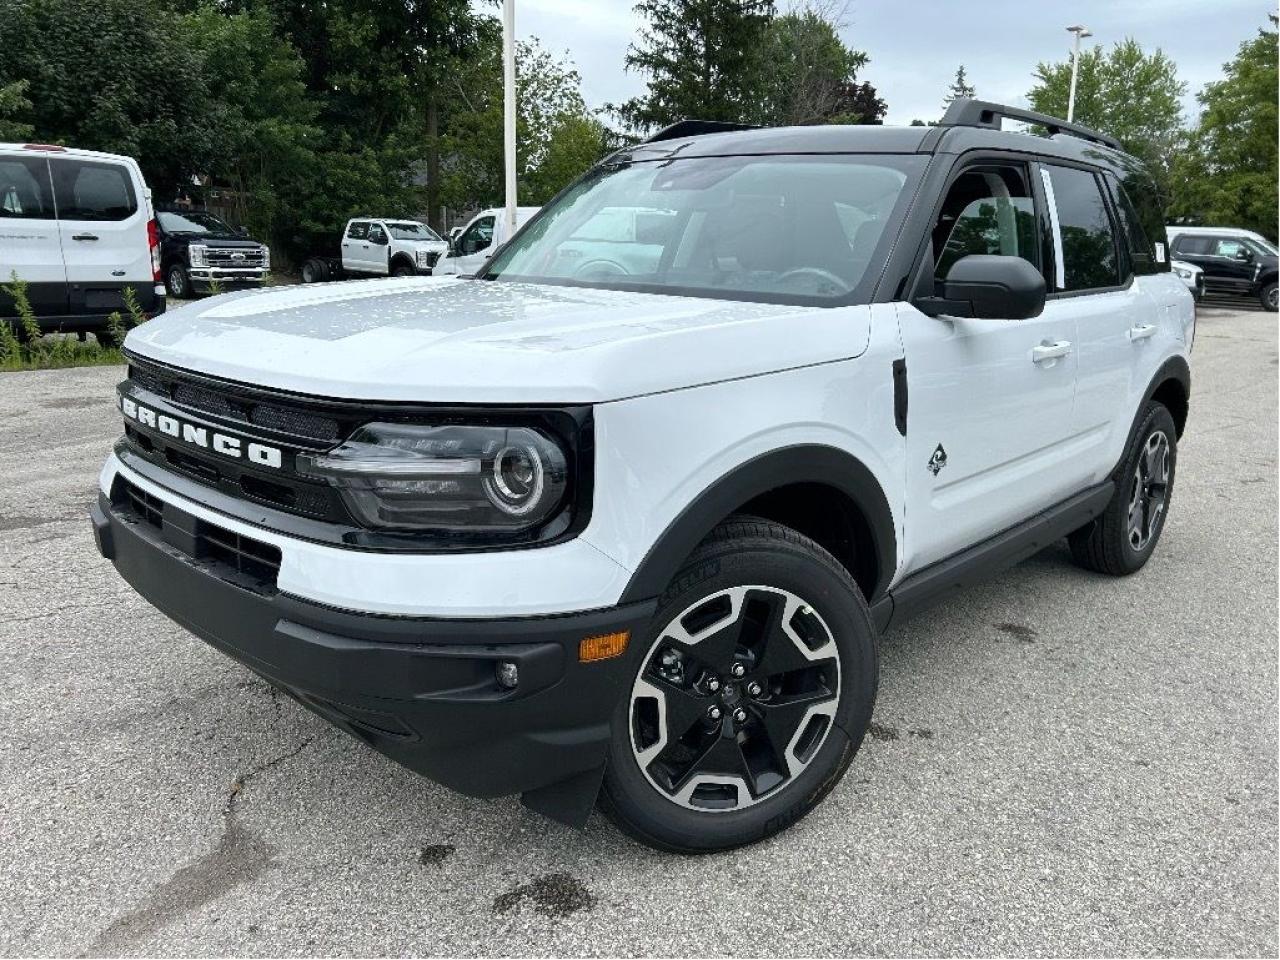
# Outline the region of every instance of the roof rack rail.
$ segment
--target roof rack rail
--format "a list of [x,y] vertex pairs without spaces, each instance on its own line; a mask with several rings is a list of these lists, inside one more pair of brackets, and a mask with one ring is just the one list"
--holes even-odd
[[669,125],[641,141],[641,143],[653,143],[669,140],[706,135],[706,134],[741,131],[759,129],[757,125],[732,122],[685,119]]
[[998,130],[1002,129],[1002,120],[1007,119],[1036,124],[1045,128],[1050,136],[1062,133],[1101,144],[1116,150],[1122,149],[1119,141],[1090,128],[1036,112],[986,101],[958,98],[951,102],[940,122],[939,126],[968,126]]

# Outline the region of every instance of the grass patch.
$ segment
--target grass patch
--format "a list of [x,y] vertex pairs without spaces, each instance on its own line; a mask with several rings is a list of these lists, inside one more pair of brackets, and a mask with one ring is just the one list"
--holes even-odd
[[131,288],[124,288],[125,314],[115,311],[108,317],[104,343],[97,339],[79,340],[77,336],[42,332],[30,302],[26,282],[18,278],[15,271],[9,284],[0,287],[14,302],[17,320],[0,320],[0,371],[13,371],[118,364],[125,362],[120,348],[129,329],[148,320]]

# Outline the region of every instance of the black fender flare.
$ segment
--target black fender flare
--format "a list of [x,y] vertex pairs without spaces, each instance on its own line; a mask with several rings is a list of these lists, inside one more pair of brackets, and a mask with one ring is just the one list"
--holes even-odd
[[834,488],[848,496],[867,521],[877,564],[876,582],[868,603],[882,597],[897,568],[896,528],[887,498],[871,470],[849,452],[827,445],[797,445],[777,449],[742,463],[712,484],[680,512],[649,550],[633,574],[618,603],[623,604],[659,597],[698,544],[720,523],[754,498],[778,488],[798,483],[818,483]]
[[[1189,409],[1191,389],[1191,376],[1189,362],[1183,356],[1175,356],[1165,360],[1150,381],[1136,410],[1118,461],[1111,474],[1112,479],[1118,479],[1120,471],[1140,425],[1145,408],[1162,386],[1170,381],[1175,381],[1181,385]],[[1185,422],[1179,425],[1178,438],[1182,435]],[[1176,420],[1179,411],[1171,411]]]

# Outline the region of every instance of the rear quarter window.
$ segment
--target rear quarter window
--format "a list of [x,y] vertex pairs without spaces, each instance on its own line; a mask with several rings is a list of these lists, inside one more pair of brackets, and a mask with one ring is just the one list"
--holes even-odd
[[137,198],[128,169],[121,164],[67,159],[53,159],[51,163],[58,218],[64,220],[103,221],[119,221],[127,219],[137,211]]
[[16,157],[0,157],[0,218],[53,219],[55,215],[51,187],[49,183],[47,163],[44,158]]

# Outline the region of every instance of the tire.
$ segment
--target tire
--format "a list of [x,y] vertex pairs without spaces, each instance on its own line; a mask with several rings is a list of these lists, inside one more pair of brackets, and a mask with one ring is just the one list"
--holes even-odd
[[392,264],[391,275],[394,277],[407,277],[416,275],[416,270],[413,265],[403,260],[398,260]]
[[180,263],[172,263],[165,272],[165,285],[168,296],[177,299],[192,299],[192,285],[185,269]]
[[1114,576],[1126,576],[1142,568],[1153,552],[1166,523],[1176,474],[1176,427],[1171,414],[1162,404],[1151,400],[1146,406],[1143,417],[1118,473],[1115,493],[1101,515],[1069,536],[1069,543],[1074,560],[1084,568]]
[[312,257],[304,261],[301,270],[301,277],[302,283],[314,283],[323,282],[329,279],[329,272],[326,263],[318,258]]
[[1272,312],[1276,312],[1280,307],[1280,290],[1274,280],[1264,286],[1260,292],[1259,299],[1263,309]]
[[[770,837],[804,817],[837,785],[860,746],[872,714],[878,679],[878,641],[865,601],[846,569],[820,546],[790,528],[746,516],[727,521],[710,534],[674,577],[646,631],[636,637],[631,674],[613,718],[609,755],[598,805],[621,830],[645,845],[673,853],[707,853],[746,845]],[[733,672],[735,662],[746,668],[742,676]],[[671,641],[680,630],[686,642]],[[791,631],[780,630],[785,615]]]

